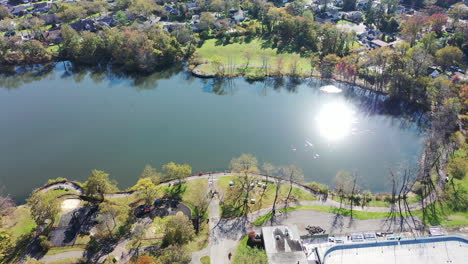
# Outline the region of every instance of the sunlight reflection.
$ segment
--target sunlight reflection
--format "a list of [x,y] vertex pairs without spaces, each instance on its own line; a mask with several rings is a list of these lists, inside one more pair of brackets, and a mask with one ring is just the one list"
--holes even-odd
[[348,105],[344,102],[332,102],[334,103],[325,104],[322,108],[318,114],[316,118],[319,131],[321,136],[329,140],[334,141],[342,139],[351,134],[353,128],[353,124],[356,122],[355,111]]

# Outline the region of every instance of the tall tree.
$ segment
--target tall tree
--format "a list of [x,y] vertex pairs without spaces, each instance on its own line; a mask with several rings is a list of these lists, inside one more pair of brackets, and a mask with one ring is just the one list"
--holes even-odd
[[427,24],[427,19],[426,17],[418,16],[412,16],[403,23],[401,33],[402,33],[402,37],[409,42],[411,46],[413,46],[424,28]]
[[429,17],[429,23],[431,24],[432,28],[433,31],[439,36],[441,36],[443,27],[447,24],[448,18],[446,14],[440,13],[435,13]]
[[435,55],[436,61],[442,68],[444,70],[445,70],[450,66],[457,66],[462,62],[463,54],[463,53],[459,48],[451,46],[447,46],[437,51]]
[[144,168],[140,176],[140,178],[149,178],[154,182],[152,183],[159,184],[162,179],[163,175],[150,165],[148,163]]
[[246,215],[249,210],[249,200],[251,192],[255,186],[255,183],[259,180],[257,173],[259,172],[258,167],[258,160],[251,154],[243,154],[237,158],[233,158],[230,163],[230,167],[232,171],[240,174],[240,177],[236,177],[236,184],[238,192],[238,201],[242,201],[242,212]]
[[139,198],[144,200],[146,205],[148,205],[152,204],[155,199],[161,197],[162,197],[162,192],[161,188],[154,183],[151,179],[152,178],[140,178],[135,186],[132,187],[131,190],[136,191]]
[[109,174],[103,171],[99,170],[92,170],[90,175],[88,179],[84,184],[84,193],[91,198],[102,202],[104,199],[104,194],[107,193],[114,192],[118,191],[118,188],[115,182],[114,182],[109,179]]
[[113,204],[108,202],[104,202],[99,205],[100,214],[98,218],[98,223],[97,227],[100,235],[105,238],[109,238],[113,239],[116,238],[117,232],[120,226],[126,222],[128,218],[130,209],[127,205],[119,204]]
[[27,201],[27,203],[31,209],[31,215],[34,220],[41,231],[50,226],[54,223],[55,217],[60,211],[60,206],[59,201],[56,197],[53,192],[40,192],[40,191],[32,194],[30,198]]
[[289,187],[288,192],[285,199],[284,208],[290,207],[289,206],[289,202],[290,202],[292,198],[291,194],[293,189],[293,184],[298,181],[302,181],[304,179],[304,175],[302,170],[298,166],[293,164],[286,167],[283,167],[279,169],[279,173],[281,178],[282,178],[289,183]]
[[173,162],[170,162],[170,163],[163,165],[163,169],[166,173],[165,178],[168,179],[177,179],[179,184],[181,184],[184,179],[191,175],[192,171],[192,167],[190,165],[186,164],[177,164]]
[[162,242],[162,247],[167,247],[171,245],[176,245],[180,246],[186,244],[192,240],[195,236],[195,232],[193,226],[188,217],[180,213],[179,213],[172,217],[165,223],[165,231],[164,236]]
[[200,230],[200,226],[201,222],[206,216],[212,196],[207,193],[208,187],[206,182],[196,181],[192,185],[187,193],[187,197],[185,199],[191,206],[193,210],[192,212],[194,219],[196,222],[195,229],[196,227],[196,233],[198,234]]

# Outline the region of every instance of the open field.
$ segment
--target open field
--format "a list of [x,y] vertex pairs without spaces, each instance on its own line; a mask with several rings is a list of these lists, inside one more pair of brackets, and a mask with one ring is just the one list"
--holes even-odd
[[277,48],[271,48],[269,43],[259,38],[255,38],[247,42],[242,38],[237,42],[225,45],[219,40],[214,39],[206,40],[202,46],[197,51],[200,61],[208,64],[200,65],[197,69],[208,74],[215,74],[217,70],[213,62],[217,61],[223,65],[227,69],[230,65],[235,67],[235,72],[231,73],[234,75],[245,74],[243,75],[255,74],[259,71],[264,72],[262,68],[265,65],[269,72],[276,72],[280,70],[282,74],[291,74],[295,66],[300,72],[310,74],[311,67],[309,58],[300,57],[298,53],[278,53]]

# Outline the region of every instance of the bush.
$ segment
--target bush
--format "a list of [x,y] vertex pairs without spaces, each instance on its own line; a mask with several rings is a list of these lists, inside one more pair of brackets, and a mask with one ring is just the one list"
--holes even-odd
[[65,181],[69,180],[67,178],[59,177],[55,179],[49,179],[47,183],[47,184],[51,184]]
[[86,250],[92,253],[94,253],[98,252],[103,248],[103,244],[98,241],[94,236],[92,236],[89,242],[86,247]]
[[41,248],[44,252],[47,252],[51,247],[52,246],[51,243],[46,236],[42,235],[40,237],[39,235],[38,241],[39,239],[39,244]]

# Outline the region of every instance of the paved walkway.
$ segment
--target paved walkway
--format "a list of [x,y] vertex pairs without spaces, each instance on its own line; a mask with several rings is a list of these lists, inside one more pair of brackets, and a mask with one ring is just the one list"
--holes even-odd
[[[233,175],[235,176],[244,177],[242,175],[235,173],[225,172],[227,173],[221,172],[223,173],[212,173],[200,175],[196,175],[190,176],[184,179],[188,181],[198,179],[206,179],[211,178],[216,180],[220,177]],[[388,207],[368,207],[354,206],[353,210],[357,211],[374,212],[390,212],[392,208]],[[324,201],[317,201],[302,205],[317,205],[340,208],[340,204],[340,203],[334,200],[328,198]],[[67,182],[65,183],[59,183],[55,185],[48,186],[40,191],[45,191],[50,190],[61,187],[65,187],[71,189],[73,189],[81,194],[82,190],[76,187],[72,184]],[[314,192],[310,189],[305,187],[301,184],[293,183],[293,186],[297,188],[305,191],[310,193],[314,195],[320,200],[324,197],[321,194]],[[127,197],[133,194],[133,192],[123,192],[119,193],[112,193],[104,195],[107,198],[116,198]],[[420,201],[412,204],[408,204],[411,211],[422,209],[422,205]],[[424,204],[428,205],[436,200],[436,194],[432,194],[424,199]],[[173,180],[162,183],[163,185],[174,184],[178,182],[178,180]],[[341,208],[350,209],[349,205],[342,204]],[[254,176],[256,176],[263,180],[264,180],[265,176],[259,174]],[[406,208],[402,208],[403,211],[406,211]],[[269,178],[273,178],[271,175]]]
[[72,258],[82,258],[83,256],[84,251],[67,251],[69,252],[65,252],[52,255],[47,255],[40,259],[41,262],[48,263],[58,261],[63,259]]

